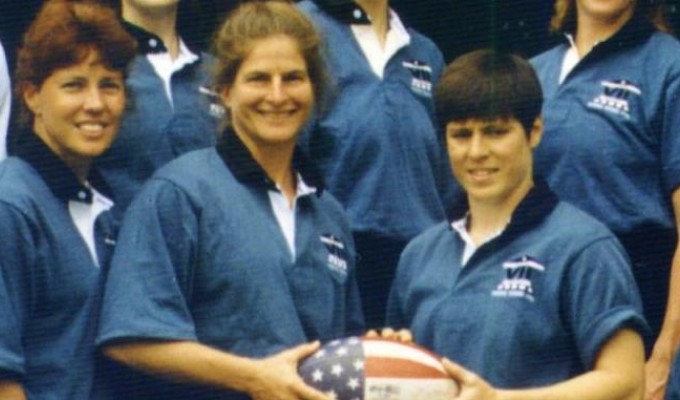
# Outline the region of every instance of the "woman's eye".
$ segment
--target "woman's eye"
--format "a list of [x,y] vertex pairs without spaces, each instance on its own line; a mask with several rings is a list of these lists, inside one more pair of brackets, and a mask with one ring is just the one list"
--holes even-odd
[[102,89],[109,90],[121,90],[123,86],[120,83],[111,81],[112,82],[104,82],[100,85]]
[[306,78],[305,77],[303,74],[299,73],[300,74],[292,74],[285,77],[286,82],[287,81],[294,82],[302,81]]
[[456,130],[449,132],[448,136],[451,138],[458,139],[463,139],[468,138],[471,136],[471,132],[469,130],[465,130],[461,129],[462,130]]
[[83,86],[82,82],[76,81],[69,81],[62,84],[62,87],[67,89],[71,89],[71,90],[80,88]]
[[490,126],[486,128],[485,127],[484,132],[485,134],[491,136],[502,136],[506,134],[506,133],[510,130],[504,127]]
[[250,82],[260,83],[265,82],[268,80],[268,77],[264,75],[252,75],[254,76],[250,76],[247,80]]

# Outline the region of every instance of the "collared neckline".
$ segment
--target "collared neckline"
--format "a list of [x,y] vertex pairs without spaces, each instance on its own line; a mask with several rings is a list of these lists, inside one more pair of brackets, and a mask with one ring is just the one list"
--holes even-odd
[[[541,179],[535,179],[534,185],[517,207],[512,214],[510,222],[499,237],[514,238],[532,229],[539,224],[552,212],[559,202],[558,198],[545,182]],[[467,197],[462,202],[456,205],[455,210],[449,221],[450,225],[450,229],[454,229],[453,224],[465,217],[468,210]]]
[[[616,33],[606,40],[600,42],[592,49],[598,52],[603,51],[609,51],[627,47],[647,40],[656,30],[653,24],[644,16],[636,14],[619,29]],[[566,45],[571,45],[572,41],[569,36],[573,36],[575,32],[564,32],[563,36]]]
[[56,197],[65,203],[72,201],[91,204],[93,200],[92,187],[107,197],[112,198],[110,190],[97,169],[93,166],[90,171],[87,181],[91,187],[81,184],[74,173],[67,164],[54,153],[36,134],[29,130],[23,130],[17,139],[16,148],[14,154],[33,167]]
[[[280,191],[277,187],[276,183],[271,179],[253,157],[249,150],[232,129],[228,127],[224,131],[222,135],[222,139],[217,146],[217,150],[223,161],[239,182],[251,186],[272,191]],[[318,197],[322,195],[324,188],[323,182],[319,173],[313,165],[297,147],[293,156],[293,168],[295,173],[302,177],[304,183],[304,187],[308,190],[314,188]]]
[[342,23],[350,25],[370,25],[371,21],[365,10],[358,4],[354,1],[350,0],[313,0],[315,4],[325,12]]
[[[122,19],[122,24],[127,31],[136,41],[138,45],[137,49],[138,53],[145,55],[167,53],[168,50],[161,38],[153,33],[146,30],[139,26]],[[183,43],[190,52],[194,54],[199,58],[201,53],[200,51],[182,40],[179,34],[180,46]]]
[[499,230],[487,238],[480,244],[476,244],[473,240],[468,230],[469,218],[469,211],[464,217],[458,220],[454,221],[450,224],[451,228],[456,231],[461,239],[465,244],[463,252],[461,256],[461,264],[464,268],[469,260],[480,247],[499,236],[503,233],[507,226],[507,224],[505,225]]

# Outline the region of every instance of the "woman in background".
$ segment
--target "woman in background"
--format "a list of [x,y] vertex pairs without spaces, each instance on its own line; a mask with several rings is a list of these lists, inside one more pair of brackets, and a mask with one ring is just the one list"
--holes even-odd
[[405,25],[387,0],[303,0],[297,4],[313,21],[324,40],[328,69],[337,88],[329,111],[315,119],[309,135],[305,135],[310,157],[319,161],[320,169],[331,193],[336,196],[348,213],[359,257],[357,275],[367,325],[371,328],[383,327],[386,302],[400,254],[408,241],[445,217],[445,205],[449,202],[454,183],[438,140],[434,115],[433,93],[444,66],[443,55],[432,41]]
[[536,153],[536,170],[542,173],[561,199],[576,205],[605,223],[621,241],[631,259],[635,278],[641,293],[645,316],[652,327],[654,346],[647,364],[646,399],[662,400],[671,362],[680,342],[680,253],[678,249],[678,230],[680,226],[680,43],[666,32],[662,16],[663,2],[644,0],[556,0],[552,29],[565,33],[564,43],[533,59],[545,96],[543,112],[545,131],[543,140]]
[[137,42],[137,54],[130,65],[126,85],[128,92],[129,104],[123,117],[118,136],[112,147],[96,162],[117,199],[118,211],[122,212],[126,209],[143,184],[157,169],[173,159],[191,150],[215,146],[218,122],[223,118],[223,110],[218,97],[211,89],[211,76],[215,63],[215,58],[186,42],[177,25],[181,10],[180,0],[107,0],[119,8],[123,25]]

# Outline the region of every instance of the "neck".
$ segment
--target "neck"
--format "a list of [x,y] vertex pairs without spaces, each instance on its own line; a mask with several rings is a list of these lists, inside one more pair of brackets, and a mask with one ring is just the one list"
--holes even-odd
[[63,154],[56,154],[69,167],[76,177],[78,181],[82,184],[86,183],[91,167],[92,163],[91,159],[71,155]]
[[533,186],[533,179],[526,182],[508,198],[501,201],[491,202],[476,201],[475,199],[469,198],[470,223],[468,229],[470,235],[473,241],[478,245],[484,242],[489,238],[506,227],[518,205],[526,196]]
[[292,205],[297,192],[297,184],[292,167],[292,162],[294,146],[249,146],[246,144],[255,160],[262,168],[270,179],[271,179],[277,184],[288,201]]
[[582,57],[589,53],[596,44],[610,38],[620,30],[633,16],[633,9],[631,8],[615,18],[605,19],[587,15],[579,15],[578,20],[575,41],[580,56]]
[[156,9],[152,8],[151,9],[136,7],[131,5],[127,2],[123,0],[122,7],[122,15],[124,20],[140,27],[156,35],[162,40],[168,51],[172,59],[177,58],[179,51],[179,39],[176,29],[177,9],[176,5]]
[[389,8],[387,0],[355,0],[355,2],[361,6],[366,12],[371,20],[373,28],[380,41],[383,46],[389,29],[389,21],[388,12]]
[[76,177],[81,184],[85,184],[86,181],[89,174],[91,165],[91,161],[89,159],[87,162],[80,160],[76,163],[66,161],[69,166],[70,166]]
[[46,129],[37,117],[33,124],[33,130],[35,135],[60,159],[65,163],[74,174],[79,182],[83,185],[85,183],[89,174],[92,163],[92,158],[81,156],[69,151],[64,151],[52,141]]

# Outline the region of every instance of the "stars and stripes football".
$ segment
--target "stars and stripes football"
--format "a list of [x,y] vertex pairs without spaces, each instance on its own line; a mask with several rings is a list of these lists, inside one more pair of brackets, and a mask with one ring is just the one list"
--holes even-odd
[[437,356],[419,346],[380,338],[367,338],[352,337],[328,343],[300,364],[300,374],[307,384],[327,394],[332,398],[342,400],[451,400],[459,390],[457,384],[446,374]]

